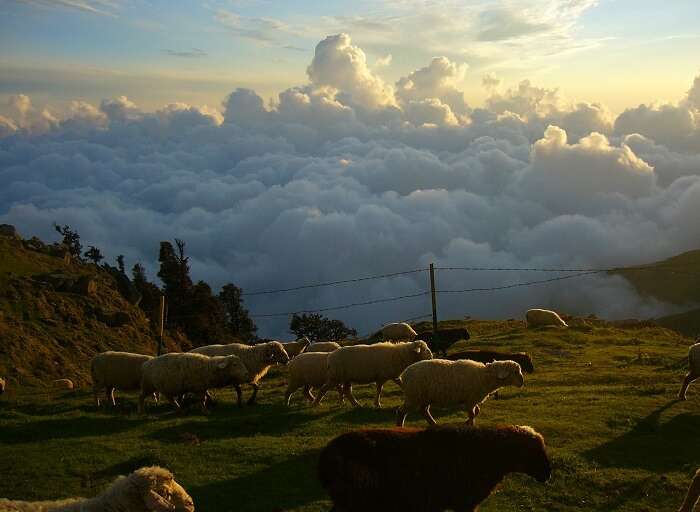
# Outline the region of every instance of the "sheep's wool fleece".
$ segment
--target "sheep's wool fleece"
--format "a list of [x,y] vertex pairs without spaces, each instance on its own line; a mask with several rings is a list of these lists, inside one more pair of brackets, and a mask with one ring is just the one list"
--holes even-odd
[[395,344],[385,342],[372,345],[359,345],[343,347],[329,354],[328,361],[328,382],[335,384],[350,382],[362,384],[363,383],[379,382],[397,378],[403,370],[417,361],[432,358],[432,354],[425,342],[421,341]]
[[695,375],[700,375],[700,343],[696,343],[689,348],[688,358],[689,360],[689,368]]
[[340,348],[341,345],[335,342],[314,342],[309,345],[306,349],[305,353],[316,352],[332,352]]
[[498,366],[505,365],[514,373],[520,373],[520,367],[513,361],[501,361],[485,365],[474,361],[468,360],[451,361],[443,359],[435,359],[427,361],[423,361],[413,364],[404,371],[401,377],[406,407],[422,407],[428,405],[464,404],[471,407],[482,402],[492,393],[504,385],[504,380],[497,377],[496,372]]
[[529,309],[526,314],[526,323],[528,327],[532,327],[552,325],[556,325],[565,327],[569,327],[564,320],[555,311],[540,309]]
[[384,339],[391,340],[404,340],[408,339],[411,340],[415,338],[417,334],[415,330],[411,326],[406,323],[391,323],[383,327],[380,331]]
[[122,390],[135,390],[139,389],[141,380],[141,366],[147,361],[153,359],[153,356],[125,352],[109,351],[98,354],[91,360],[91,372],[94,386],[112,386]]
[[294,385],[308,385],[314,387],[319,387],[326,383],[327,365],[329,353],[321,352],[305,352],[290,361],[288,368],[289,370],[289,384],[291,388]]
[[249,371],[249,383],[258,383],[267,373],[272,365],[276,363],[283,363],[287,362],[289,358],[282,344],[276,341],[262,343],[252,346],[238,343],[234,343],[225,345],[212,345],[200,347],[189,352],[192,353],[198,353],[212,356],[235,355],[241,359]]
[[[143,364],[142,392],[158,391],[170,396],[174,396],[189,392],[203,392],[207,390],[228,385],[232,383],[244,381],[247,372],[244,365],[237,357],[225,356],[211,357],[200,354],[184,353],[171,353],[153,359]],[[224,368],[219,368],[220,362],[230,360],[229,364]]]

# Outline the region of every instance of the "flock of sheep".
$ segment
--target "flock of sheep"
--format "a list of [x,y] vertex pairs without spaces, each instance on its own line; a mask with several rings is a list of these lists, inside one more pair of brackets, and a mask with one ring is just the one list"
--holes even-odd
[[[328,391],[335,388],[342,403],[347,398],[355,407],[360,405],[353,393],[352,384],[373,384],[377,387],[374,405],[380,408],[383,385],[392,380],[402,388],[403,402],[397,412],[396,426],[403,427],[408,413],[421,412],[431,429],[362,429],[343,434],[332,440],[321,452],[318,477],[333,501],[335,511],[360,512],[394,510],[422,512],[450,510],[474,511],[508,473],[520,471],[543,483],[551,476],[551,465],[542,436],[527,426],[474,427],[482,403],[504,386],[524,386],[523,372],[535,371],[529,354],[474,350],[457,352],[444,359],[433,358],[433,352],[446,352],[447,347],[460,339],[470,339],[466,329],[439,330],[435,339],[425,333],[418,334],[406,323],[388,324],[367,343],[341,345],[334,342],[311,343],[306,338],[286,343],[271,341],[251,346],[238,343],[200,347],[186,353],[171,353],[157,357],[121,352],[104,352],[92,358],[91,369],[95,402],[99,406],[101,393],[114,406],[114,391],[139,391],[139,412],[144,413],[146,399],[164,397],[178,408],[186,395],[194,396],[205,411],[213,397],[209,391],[233,385],[239,406],[243,406],[241,385],[248,384],[254,389],[247,403],[255,403],[260,381],[274,364],[288,364],[288,383],[283,402],[289,405],[294,392],[303,388],[303,396],[316,407]],[[110,488],[95,499],[34,503],[0,500],[0,511],[194,511],[193,501],[167,470],[155,467],[141,469],[114,482]],[[469,417],[464,425],[436,426],[430,406],[463,405]],[[526,316],[528,327],[545,325],[568,326],[554,311],[529,310]],[[682,400],[690,383],[700,376],[700,342],[690,347],[689,370],[679,394]],[[696,474],[680,512],[691,512],[700,495],[700,470]],[[6,383],[0,378],[0,394]]]

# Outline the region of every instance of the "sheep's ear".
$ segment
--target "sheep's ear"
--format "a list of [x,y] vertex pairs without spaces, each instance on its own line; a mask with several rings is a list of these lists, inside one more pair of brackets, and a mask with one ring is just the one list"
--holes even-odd
[[422,351],[422,346],[418,343],[416,343],[413,350],[414,350],[415,353],[420,354]]
[[146,495],[144,500],[148,510],[151,510],[155,512],[170,512],[175,510],[175,506],[168,500],[151,489],[150,489]]
[[497,369],[497,374],[496,374],[498,379],[506,379],[510,374],[509,368],[505,366],[500,365]]

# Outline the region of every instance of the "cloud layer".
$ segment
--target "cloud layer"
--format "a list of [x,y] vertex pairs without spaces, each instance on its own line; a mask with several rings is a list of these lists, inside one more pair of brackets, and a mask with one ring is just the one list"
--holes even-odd
[[[276,103],[268,107],[253,90],[237,89],[226,98],[222,110],[172,103],[155,112],[144,112],[124,96],[105,100],[98,106],[76,101],[63,119],[33,107],[27,95],[14,96],[0,125],[0,222],[16,224],[22,233],[53,239],[52,222],[72,225],[87,242],[103,248],[112,258],[123,252],[131,264],[141,260],[154,275],[159,240],[181,238],[187,241],[195,277],[220,285],[231,281],[251,291],[418,268],[434,261],[438,266],[573,267],[633,265],[696,248],[700,237],[700,79],[677,104],[638,106],[613,119],[603,104],[565,102],[557,91],[538,88],[527,81],[504,91],[495,76],[484,80],[492,95],[484,107],[471,107],[457,86],[467,67],[440,56],[391,85],[383,81],[348,35],[340,34],[320,41],[308,69],[309,83],[280,92]],[[440,294],[440,316],[520,317],[528,306],[551,307],[578,314],[594,313],[608,317],[653,315],[673,309],[640,297],[620,278],[600,276],[492,293]],[[310,309],[426,291],[427,274],[417,273],[385,280],[248,298],[248,306],[257,313]],[[332,312],[365,332],[385,322],[429,313],[428,297]],[[496,286],[543,277],[521,272],[495,273],[439,271],[438,287],[444,290]],[[285,335],[286,319],[259,320],[263,335]],[[513,22],[512,32],[538,29]]]

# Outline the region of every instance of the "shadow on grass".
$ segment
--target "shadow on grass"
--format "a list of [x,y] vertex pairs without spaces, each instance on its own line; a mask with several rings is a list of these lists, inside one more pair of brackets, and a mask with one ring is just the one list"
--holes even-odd
[[17,425],[7,425],[3,427],[3,431],[0,437],[0,444],[15,444],[32,442],[39,442],[54,439],[62,439],[109,435],[122,432],[140,426],[144,421],[140,420],[136,421],[132,420],[129,421],[111,417],[97,417],[79,416],[81,417],[41,420],[28,423],[24,422]]
[[700,415],[687,413],[677,415],[664,423],[660,423],[662,413],[675,404],[674,400],[658,408],[646,417],[640,420],[634,428],[619,437],[586,452],[582,455],[606,467],[638,468],[656,472],[675,470],[688,464],[688,461],[700,461],[700,443],[697,443],[697,434],[700,430]]
[[260,470],[240,477],[210,483],[197,487],[189,487],[188,491],[195,501],[198,510],[214,511],[226,511],[234,509],[238,512],[280,512],[296,508],[325,498],[325,494],[316,477],[319,450],[311,450],[282,461],[275,463]]
[[395,424],[397,412],[397,408],[384,406],[383,408],[379,409],[372,407],[354,407],[346,410],[338,414],[334,419],[351,424],[371,424],[382,423],[389,427]]

